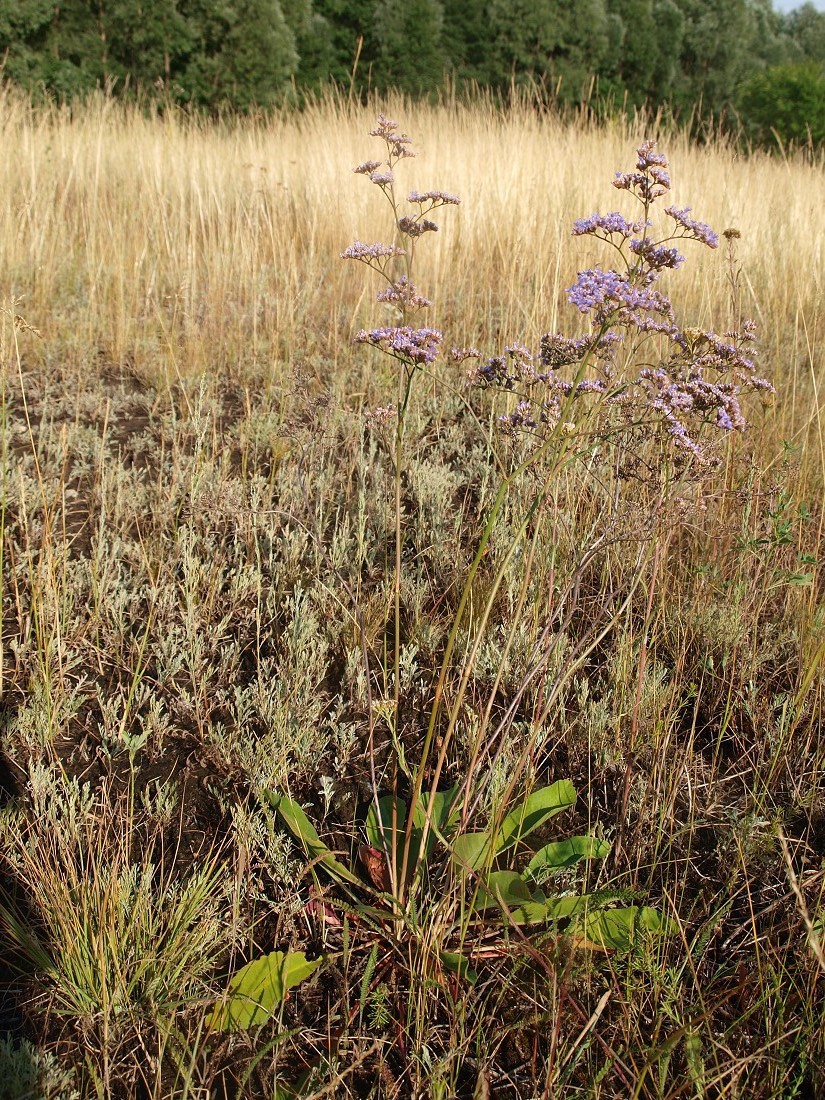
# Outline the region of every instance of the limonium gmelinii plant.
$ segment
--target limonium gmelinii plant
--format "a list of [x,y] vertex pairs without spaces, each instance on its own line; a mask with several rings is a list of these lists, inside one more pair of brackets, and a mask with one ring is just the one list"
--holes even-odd
[[[509,408],[498,420],[503,433],[513,441],[515,458],[489,510],[446,643],[419,760],[409,772],[411,791],[403,845],[396,847],[404,825],[396,808],[398,769],[394,774],[391,800],[382,807],[378,789],[374,793],[378,820],[389,804],[393,820],[385,824],[391,894],[402,904],[429,849],[429,832],[440,781],[481,637],[515,545],[539,513],[556,472],[582,454],[593,464],[603,449],[619,482],[630,477],[654,482],[660,506],[680,483],[706,476],[718,462],[719,440],[746,427],[742,401],[747,393],[773,394],[772,384],[758,375],[752,354],[755,326],[747,321],[721,333],[684,327],[678,322],[671,302],[657,284],[664,273],[678,269],[685,260],[679,249],[688,240],[716,249],[718,236],[686,207],[664,206],[664,229],[656,230],[654,215],[671,187],[668,162],[650,140],[640,146],[634,171],[617,174],[613,184],[637,203],[633,213],[593,214],[574,223],[573,236],[592,236],[614,249],[615,265],[582,270],[566,294],[571,305],[590,320],[585,336],[544,335],[537,353],[516,342],[486,360],[475,348],[452,349],[450,362],[472,362],[467,374],[470,385],[503,392]],[[341,256],[364,263],[382,278],[377,301],[396,307],[396,324],[358,332],[355,341],[378,349],[398,362],[398,400],[369,414],[374,424],[395,420],[395,506],[396,528],[393,697],[396,731],[400,701],[403,434],[415,377],[434,364],[443,347],[443,334],[431,327],[415,327],[411,318],[432,304],[413,283],[415,254],[422,238],[438,229],[430,216],[437,208],[458,205],[458,197],[440,190],[410,191],[403,206],[395,189],[398,164],[415,154],[396,123],[380,115],[373,135],[385,144],[386,160],[368,160],[354,170],[383,192],[391,212],[393,230],[389,242],[366,244],[356,240]],[[496,858],[494,822],[483,832],[467,832],[474,807],[479,806],[479,763],[491,752],[481,725],[464,780],[449,793],[460,815],[452,847],[460,865],[481,875],[481,889],[492,895],[495,876],[504,874],[513,905],[524,899],[531,912],[550,914],[549,902],[514,871],[489,871]],[[509,488],[529,469],[538,474],[532,503],[488,591],[482,613],[476,612],[477,636],[451,688],[445,723],[440,718],[455,644],[481,561]],[[526,749],[512,768],[502,805],[505,813],[527,768]]]
[[[357,240],[342,253],[342,258],[361,262],[377,273],[384,283],[377,295],[377,301],[396,308],[398,324],[358,332],[354,341],[378,348],[399,363],[397,404],[382,407],[371,414],[372,421],[385,423],[395,417],[395,537],[393,698],[395,723],[397,728],[400,708],[401,601],[402,553],[402,491],[403,439],[407,410],[416,373],[432,364],[438,356],[443,338],[440,332],[428,326],[415,327],[410,323],[414,314],[431,306],[431,301],[419,292],[413,281],[416,249],[422,237],[439,229],[430,216],[437,208],[460,205],[459,197],[441,190],[409,191],[405,206],[397,194],[395,173],[399,162],[415,156],[409,136],[400,132],[397,122],[379,114],[376,127],[369,132],[385,146],[385,160],[367,160],[353,170],[382,191],[390,207],[393,223],[392,242],[367,244]],[[394,852],[391,879],[397,880]]]

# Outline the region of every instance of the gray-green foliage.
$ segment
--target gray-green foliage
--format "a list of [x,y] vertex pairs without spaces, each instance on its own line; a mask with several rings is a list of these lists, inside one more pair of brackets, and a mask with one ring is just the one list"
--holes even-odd
[[40,1050],[25,1038],[17,1042],[10,1036],[0,1038],[0,1100],[78,1100],[79,1093],[73,1086],[75,1075],[73,1068],[61,1064],[53,1053]]

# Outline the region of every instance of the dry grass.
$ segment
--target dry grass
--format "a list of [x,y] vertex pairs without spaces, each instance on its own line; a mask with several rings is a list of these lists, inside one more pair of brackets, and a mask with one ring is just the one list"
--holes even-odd
[[[614,516],[603,488],[573,466],[557,475],[543,519],[507,568],[471,673],[444,776],[456,781],[472,756],[490,767],[479,813],[497,804],[519,759],[532,779],[571,776],[581,794],[573,826],[614,840],[613,858],[590,886],[638,893],[677,919],[680,934],[624,957],[584,956],[550,935],[483,955],[472,992],[431,966],[447,928],[438,904],[416,916],[421,936],[409,942],[354,918],[344,929],[310,905],[303,858],[257,799],[264,787],[291,791],[348,860],[372,789],[367,740],[383,739],[392,593],[392,471],[382,443],[362,433],[362,412],[396,396],[387,364],[351,344],[355,330],[382,317],[359,272],[336,258],[352,240],[383,237],[381,197],[350,169],[369,155],[373,110],[329,101],[298,114],[222,125],[139,114],[102,101],[76,111],[34,110],[7,93],[0,103],[0,245],[3,565],[0,761],[4,793],[0,887],[23,975],[9,970],[6,1015],[42,1048],[0,1046],[0,1064],[27,1081],[34,1062],[53,1068],[43,1096],[264,1096],[308,1070],[307,1095],[799,1098],[818,1094],[823,1054],[821,949],[825,799],[821,725],[825,631],[820,570],[825,479],[823,304],[825,187],[822,164],[738,155],[721,141],[697,150],[680,134],[661,134],[673,168],[674,200],[717,228],[738,227],[744,313],[759,320],[763,362],[780,392],[718,475],[661,542],[644,535],[644,493]],[[414,137],[419,157],[403,166],[410,187],[441,187],[463,197],[422,252],[418,278],[450,343],[490,348],[581,324],[563,296],[578,270],[605,260],[594,241],[570,238],[572,220],[622,203],[609,182],[651,125],[558,120],[530,109],[381,103]],[[457,592],[492,495],[490,405],[460,395],[461,377],[443,364],[412,402],[408,435],[401,742],[414,760]],[[215,1043],[203,1034],[203,1009],[242,960],[275,946],[326,952],[329,963],[261,1035]],[[141,895],[143,937],[221,873],[207,927],[210,965],[193,972],[178,1005],[168,983],[186,957],[185,935],[146,951],[155,986],[117,948],[99,894],[122,921],[126,895]],[[698,249],[672,281],[672,298],[686,323],[726,329],[732,309],[723,255]],[[73,896],[90,939],[82,965],[103,951],[124,1007],[118,1016],[91,979],[61,988],[54,930],[78,927]],[[497,565],[523,517],[529,486],[508,499],[489,559]],[[544,657],[553,706],[527,675],[538,638],[557,612],[562,623]],[[618,532],[586,566],[587,549],[610,519]],[[225,909],[225,937],[209,922]],[[472,648],[473,616],[458,649]]]

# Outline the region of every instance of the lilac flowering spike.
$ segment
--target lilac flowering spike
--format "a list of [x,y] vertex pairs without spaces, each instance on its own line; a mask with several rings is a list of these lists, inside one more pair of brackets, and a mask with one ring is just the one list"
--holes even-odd
[[341,258],[369,261],[386,257],[406,255],[404,250],[392,245],[383,244],[379,242],[371,244],[367,244],[357,240],[341,253]]
[[408,196],[408,201],[417,204],[422,204],[428,202],[440,205],[459,205],[461,201],[460,198],[450,193],[438,190],[431,190],[423,193],[413,190]]
[[408,360],[417,365],[430,365],[437,357],[443,335],[436,330],[425,328],[415,330],[408,326],[384,327],[368,331],[363,330],[356,334],[354,339],[356,343],[367,343],[380,348],[394,357]]
[[668,191],[672,185],[668,170],[668,163],[664,154],[654,151],[655,141],[647,139],[637,150],[636,171],[627,173],[617,172],[612,185],[618,189],[631,191],[647,206]]
[[398,227],[400,231],[408,236],[416,238],[427,232],[435,232],[439,230],[437,224],[426,218],[415,218],[407,215],[398,220]]
[[414,157],[415,153],[409,148],[411,140],[407,135],[398,133],[398,123],[384,116],[383,114],[378,114],[376,126],[370,132],[370,136],[378,137],[386,142],[390,155],[396,159],[402,159],[408,157]]
[[394,176],[391,170],[385,170],[381,171],[374,171],[370,173],[369,178],[372,183],[383,187],[392,185],[394,182]]
[[647,239],[633,239],[630,244],[630,250],[642,259],[650,270],[676,269],[685,261],[685,257],[674,248],[670,248],[658,245]]
[[655,139],[646,139],[637,150],[637,169],[641,172],[647,171],[653,166],[665,169],[668,167],[668,162],[664,153],[654,151],[656,144]]
[[398,129],[398,123],[379,113],[377,117],[376,127],[369,131],[370,136],[379,137],[385,140],[395,140],[395,133]]
[[353,171],[357,174],[371,175],[374,172],[381,167],[381,161],[369,160],[357,166]]
[[617,234],[628,237],[642,232],[645,227],[649,227],[652,223],[641,221],[628,221],[619,211],[604,215],[596,213],[587,218],[577,220],[574,224],[572,236],[603,233],[610,235]]
[[690,207],[679,209],[674,206],[665,208],[665,213],[674,219],[679,226],[684,230],[683,236],[689,236],[714,249],[718,246],[718,235],[707,225],[690,217]]
[[618,311],[648,312],[669,316],[672,306],[666,297],[644,285],[638,285],[627,276],[611,270],[605,271],[597,268],[580,272],[576,283],[567,290],[568,300],[583,313],[593,312],[596,320],[600,323]]
[[387,303],[396,303],[414,309],[425,308],[432,305],[431,300],[419,294],[415,286],[408,280],[406,276],[402,275],[387,288],[376,295],[376,301]]
[[480,359],[482,356],[480,351],[473,346],[468,346],[464,347],[453,347],[450,352],[450,357],[451,361],[457,363],[462,362],[468,359]]
[[[591,334],[575,339],[556,334],[542,336],[538,359],[520,345],[510,345],[504,352],[474,366],[467,374],[471,384],[514,392],[520,400],[514,411],[499,419],[507,433],[526,431],[541,438],[555,429],[577,431],[574,421],[564,424],[574,402],[583,400],[601,410],[605,431],[620,427],[629,461],[623,464],[618,475],[648,477],[654,468],[648,449],[653,441],[665,442],[677,471],[701,477],[719,461],[710,443],[711,428],[719,432],[744,431],[747,426],[742,406],[744,394],[758,392],[766,398],[775,391],[768,380],[756,376],[751,350],[755,335],[753,322],[745,322],[740,330],[722,333],[680,327],[668,298],[653,287],[665,270],[679,268],[685,259],[669,241],[690,238],[715,248],[719,240],[712,228],[690,217],[690,208],[669,207],[666,212],[678,229],[657,240],[648,232],[654,228],[648,216],[652,202],[671,188],[666,159],[649,140],[638,149],[635,171],[617,175],[613,185],[632,194],[644,204],[644,220],[632,221],[619,212],[595,214],[574,223],[573,236],[589,234],[615,246],[623,261],[623,270],[595,268],[581,272],[567,292],[569,302],[592,320]],[[598,418],[588,428],[598,437]],[[644,356],[634,369],[631,356]],[[623,345],[625,356],[614,354]]]

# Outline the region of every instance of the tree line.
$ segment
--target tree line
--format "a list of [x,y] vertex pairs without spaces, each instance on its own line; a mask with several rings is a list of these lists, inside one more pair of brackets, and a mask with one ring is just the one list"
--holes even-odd
[[772,0],[0,0],[0,48],[4,78],[33,93],[67,101],[101,87],[120,95],[157,96],[204,110],[265,108],[334,83],[354,91],[399,89],[414,95],[437,94],[449,80],[457,90],[481,88],[505,95],[513,84],[528,83],[549,98],[572,104],[584,99],[635,106],[667,104],[677,116],[733,116],[755,135],[773,130],[797,140],[825,141],[825,16],[808,3],[786,16],[773,9]]

